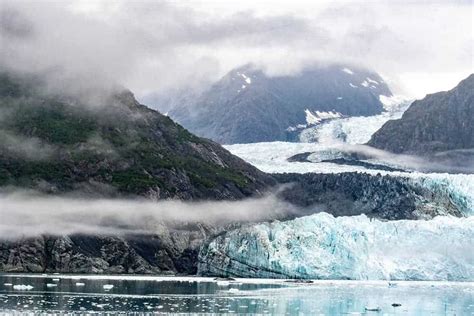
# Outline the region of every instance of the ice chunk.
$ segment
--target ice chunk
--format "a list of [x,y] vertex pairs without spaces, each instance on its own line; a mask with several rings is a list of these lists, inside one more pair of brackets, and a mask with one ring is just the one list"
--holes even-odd
[[362,86],[367,87],[369,86],[369,84],[365,79],[361,84]]
[[22,291],[27,290],[32,290],[34,287],[30,285],[26,285],[22,284],[20,285],[13,285],[13,289]]
[[357,86],[352,83],[349,83],[349,85],[353,88],[357,88]]
[[106,290],[110,290],[115,286],[110,284],[105,284],[104,286],[103,284],[103,289]]

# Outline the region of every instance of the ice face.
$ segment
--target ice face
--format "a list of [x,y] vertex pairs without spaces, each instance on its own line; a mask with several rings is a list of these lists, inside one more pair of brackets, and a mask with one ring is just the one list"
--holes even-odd
[[370,219],[363,215],[352,217],[333,217],[325,212],[289,221],[258,224],[233,230],[217,237],[200,251],[199,274],[218,274],[228,276],[326,279],[384,280],[455,280],[459,281],[474,280],[474,254],[472,242],[474,238],[474,217],[464,218],[440,217],[427,221],[411,221],[407,220],[386,222]]

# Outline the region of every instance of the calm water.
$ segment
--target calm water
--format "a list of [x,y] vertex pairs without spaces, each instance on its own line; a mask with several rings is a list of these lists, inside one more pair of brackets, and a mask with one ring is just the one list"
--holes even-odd
[[[96,313],[113,312],[130,313],[137,312],[158,313],[248,313],[278,315],[338,315],[347,314],[388,315],[474,315],[474,283],[428,282],[397,282],[391,286],[386,282],[336,281],[320,281],[312,284],[294,283],[272,280],[238,279],[234,281],[217,281],[210,278],[197,278],[113,276],[29,275],[0,275],[0,314],[10,314],[14,312],[35,312],[39,313],[52,312],[81,312]],[[366,309],[379,309],[379,311],[367,311]],[[393,303],[402,305],[394,308]]]

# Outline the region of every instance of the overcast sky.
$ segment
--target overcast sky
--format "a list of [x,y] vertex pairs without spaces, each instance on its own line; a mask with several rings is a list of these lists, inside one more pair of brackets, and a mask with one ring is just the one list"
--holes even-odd
[[280,1],[142,1],[121,1],[85,0],[72,2],[62,1],[14,1],[0,0],[0,64],[5,67],[26,71],[46,71],[57,75],[60,82],[65,77],[77,79],[84,84],[96,84],[115,81],[126,86],[140,96],[151,92],[203,84],[217,79],[236,66],[252,62],[262,67],[270,74],[292,74],[314,63],[347,63],[370,68],[384,76],[394,89],[411,96],[421,97],[428,93],[449,89],[473,71],[474,39],[473,20],[474,10],[472,1]]

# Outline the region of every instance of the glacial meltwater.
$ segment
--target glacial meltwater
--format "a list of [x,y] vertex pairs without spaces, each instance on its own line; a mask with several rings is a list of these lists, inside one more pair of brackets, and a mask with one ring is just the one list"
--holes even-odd
[[386,315],[474,315],[474,282],[416,282],[402,281],[398,282],[376,281],[299,281],[259,279],[221,279],[189,277],[115,276],[81,275],[31,274],[25,275],[5,274],[0,276],[0,315],[16,313],[40,314],[45,313],[78,313],[99,314],[110,312],[126,314],[135,313],[158,313],[203,314],[224,313],[228,314],[309,315],[375,314]]

